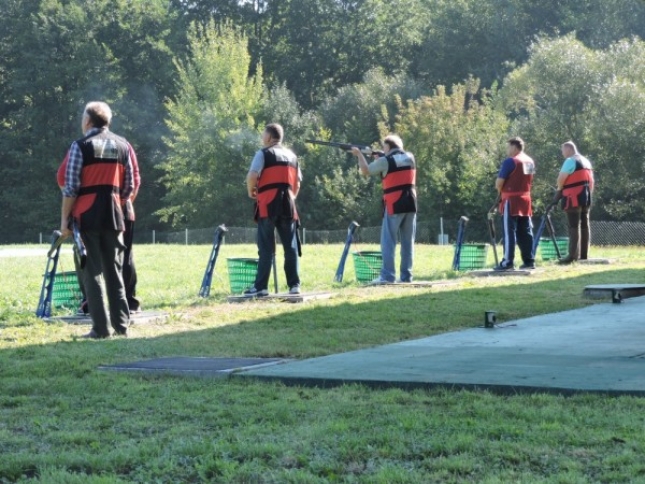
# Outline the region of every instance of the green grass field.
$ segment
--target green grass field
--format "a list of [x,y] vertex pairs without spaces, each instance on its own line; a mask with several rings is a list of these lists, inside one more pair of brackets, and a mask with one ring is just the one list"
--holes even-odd
[[[304,291],[333,290],[335,298],[296,305],[271,302],[228,304],[227,257],[255,257],[256,249],[249,245],[223,245],[208,300],[197,297],[210,246],[143,245],[134,247],[140,282],[138,289],[145,309],[166,311],[171,315],[165,322],[131,327],[131,338],[94,341],[77,339],[90,327],[40,321],[34,316],[46,261],[45,256],[3,257],[9,247],[0,247],[0,482],[93,483],[133,482],[312,483],[341,482],[380,483],[479,482],[487,483],[534,482],[564,483],[609,482],[645,482],[645,399],[630,397],[526,395],[500,396],[485,392],[376,390],[356,385],[327,389],[289,387],[276,383],[98,371],[97,366],[167,356],[235,356],[304,358],[342,352],[481,325],[485,310],[496,310],[499,322],[593,304],[581,297],[584,285],[614,282],[639,283],[645,280],[645,258],[638,248],[594,248],[592,256],[616,258],[612,265],[562,267],[545,263],[533,277],[473,278],[451,272],[452,247],[417,245],[414,276],[419,280],[454,279],[458,285],[432,288],[363,288],[355,284],[351,257],[342,284],[332,283],[342,245],[306,245],[301,265]],[[74,269],[68,245],[61,256],[62,271]],[[379,250],[376,246],[363,245],[360,250]]]

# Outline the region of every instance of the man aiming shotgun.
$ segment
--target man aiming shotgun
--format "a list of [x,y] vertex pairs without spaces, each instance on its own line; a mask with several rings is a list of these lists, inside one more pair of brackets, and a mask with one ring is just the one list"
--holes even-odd
[[384,138],[382,145],[384,154],[368,164],[363,152],[359,146],[352,146],[352,153],[357,157],[360,171],[365,176],[380,176],[382,180],[383,196],[383,220],[381,234],[382,265],[380,276],[373,283],[390,283],[395,282],[395,252],[398,236],[401,242],[400,282],[412,282],[413,248],[416,231],[417,198],[415,185],[416,179],[416,163],[413,154],[403,150],[403,143],[399,135],[391,134]]

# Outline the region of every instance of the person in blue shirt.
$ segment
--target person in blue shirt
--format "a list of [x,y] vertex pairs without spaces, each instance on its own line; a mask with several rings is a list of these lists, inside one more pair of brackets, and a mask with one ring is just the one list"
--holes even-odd
[[569,252],[567,256],[559,260],[559,264],[570,264],[579,259],[587,260],[590,243],[590,231],[589,216],[592,200],[592,194],[594,187],[594,178],[592,165],[588,159],[579,153],[575,144],[570,140],[561,145],[561,153],[565,159],[557,179],[557,187],[556,200],[561,199],[563,209],[567,215],[569,231]]

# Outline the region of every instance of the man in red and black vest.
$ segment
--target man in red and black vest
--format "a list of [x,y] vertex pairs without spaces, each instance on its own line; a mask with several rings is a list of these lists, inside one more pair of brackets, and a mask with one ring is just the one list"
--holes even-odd
[[592,194],[594,187],[594,177],[591,163],[587,158],[578,153],[576,146],[572,141],[566,141],[561,147],[562,154],[565,159],[557,179],[557,189],[556,200],[561,198],[563,209],[567,215],[569,230],[569,254],[560,260],[559,264],[569,264],[579,259],[587,260],[590,241],[589,213],[592,201]]
[[502,163],[495,185],[500,197],[499,211],[503,216],[504,242],[504,253],[502,261],[494,269],[498,271],[514,270],[515,244],[519,246],[523,263],[519,269],[535,269],[533,246],[531,189],[535,168],[534,161],[524,151],[524,141],[517,136],[508,141],[507,153],[508,157]]
[[[83,280],[93,324],[92,330],[83,337],[95,339],[110,337],[108,319],[116,334],[126,335],[129,322],[129,311],[122,274],[124,248],[123,233],[125,226],[122,206],[134,189],[133,173],[128,144],[126,140],[109,131],[113,112],[105,102],[91,102],[86,105],[82,119],[84,137],[71,144],[66,171],[61,212],[61,234],[67,238],[70,234],[69,219],[71,215],[78,225],[87,251],[86,265],[83,271]],[[109,309],[109,318],[105,306],[101,283],[104,279]]]
[[284,133],[281,125],[273,123],[266,126],[262,136],[263,149],[256,152],[246,179],[248,196],[256,201],[257,243],[259,256],[257,274],[254,284],[244,292],[245,295],[259,297],[268,296],[268,285],[273,257],[275,257],[275,231],[277,231],[284,249],[284,269],[290,294],[300,294],[299,262],[300,246],[297,229],[299,224],[299,219],[296,203],[302,177],[296,155],[282,144]]
[[416,226],[417,203],[416,188],[416,164],[414,156],[410,153],[403,150],[403,143],[399,135],[391,134],[384,138],[382,146],[385,154],[369,164],[358,147],[352,147],[352,153],[357,157],[361,173],[366,176],[377,175],[382,177],[383,199],[383,219],[381,231],[381,242],[382,264],[380,275],[373,283],[388,283],[395,282],[395,251],[398,237],[401,243],[400,282],[412,282],[413,277],[412,272]]
[[[137,156],[132,146],[128,143],[130,158],[132,164],[134,189],[131,195],[123,204],[125,230],[123,234],[125,248],[123,265],[122,269],[126,295],[128,302],[130,313],[141,312],[141,304],[136,295],[137,276],[132,249],[133,241],[135,218],[135,213],[133,203],[139,191],[141,180]],[[86,315],[89,314],[88,304],[81,269],[78,258],[74,258],[79,285],[83,298],[79,312]],[[60,188],[63,189],[65,185],[65,178],[69,156],[69,151],[68,151],[57,172],[57,181]],[[74,246],[75,254],[77,249],[75,244]]]

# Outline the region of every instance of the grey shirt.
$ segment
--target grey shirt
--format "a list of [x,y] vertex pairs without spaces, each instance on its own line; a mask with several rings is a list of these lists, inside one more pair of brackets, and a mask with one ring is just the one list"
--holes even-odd
[[[393,157],[397,167],[411,166],[415,166],[415,161],[414,157],[411,153],[398,150],[391,150],[387,155],[393,153]],[[388,171],[389,165],[386,156],[378,158],[369,164],[368,168],[370,175],[379,175],[377,174],[385,175]]]
[[[264,167],[264,155],[263,150],[258,150],[255,154],[250,167],[249,171],[256,172],[260,175]],[[298,179],[302,182],[302,175],[299,165],[298,168]],[[275,145],[274,148],[292,151],[285,148],[280,145]],[[296,155],[292,153],[295,160]]]

